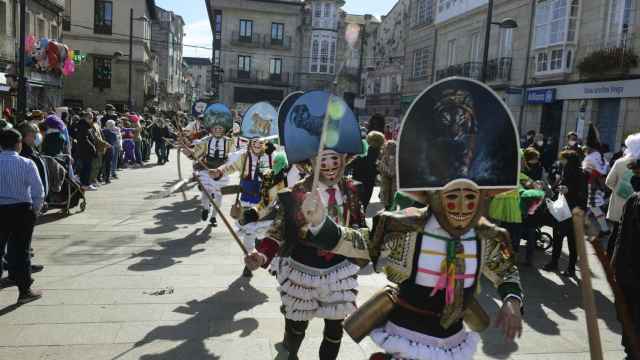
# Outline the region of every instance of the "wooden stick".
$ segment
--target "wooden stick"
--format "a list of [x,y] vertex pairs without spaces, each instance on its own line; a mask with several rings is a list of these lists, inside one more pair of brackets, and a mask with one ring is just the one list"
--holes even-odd
[[323,125],[321,134],[319,144],[316,160],[314,165],[313,174],[312,191],[315,191],[317,189],[319,180],[320,173],[321,153],[324,149],[325,141],[326,143],[326,134],[330,117],[330,106],[333,95],[330,94],[327,105],[325,115],[323,121]]
[[199,177],[200,176],[196,176],[196,181],[201,187],[218,214],[236,242],[239,246],[245,255],[248,255],[249,253],[247,249],[231,225],[224,214],[220,209],[214,200],[212,195],[206,190]]
[[589,344],[591,356],[591,360],[603,360],[603,353],[601,340],[597,320],[597,310],[595,304],[591,279],[591,273],[588,256],[586,251],[585,238],[585,213],[581,208],[576,208],[572,211],[573,215],[573,221],[576,245],[579,259],[581,278],[581,285],[583,305],[586,317]]
[[185,181],[182,174],[181,163],[181,153],[180,149],[177,149],[176,154],[177,152],[177,166],[179,178],[179,180],[178,184],[181,184],[179,188],[181,191],[183,199],[183,202],[187,200],[186,194],[183,188]]

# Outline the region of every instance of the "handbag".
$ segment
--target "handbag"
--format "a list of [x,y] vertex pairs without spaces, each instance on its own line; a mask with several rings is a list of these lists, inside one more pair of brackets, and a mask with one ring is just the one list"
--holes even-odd
[[[240,201],[240,193],[242,192],[238,192],[237,194],[236,192],[236,198],[234,203],[231,208],[230,212],[230,216],[234,219],[237,220],[241,218],[243,213],[243,209],[242,205]],[[247,151],[246,155],[243,161],[242,170],[240,176],[241,183],[244,176],[244,175],[247,159],[250,155],[248,151]]]
[[572,217],[572,213],[567,201],[564,195],[560,194],[557,200],[553,201],[549,199],[546,200],[549,213],[553,216],[556,221],[561,222],[568,220]]

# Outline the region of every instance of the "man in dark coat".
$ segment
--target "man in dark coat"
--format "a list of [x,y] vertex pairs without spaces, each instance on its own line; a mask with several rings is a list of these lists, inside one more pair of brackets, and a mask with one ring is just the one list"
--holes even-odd
[[92,122],[93,122],[91,114],[87,113],[82,113],[82,118],[77,124],[75,135],[76,135],[77,156],[79,161],[81,183],[86,190],[95,190],[95,187],[91,186],[90,178],[91,178],[92,163],[97,157],[98,153],[96,147],[96,138],[93,131]]
[[634,174],[631,180],[632,185],[635,192],[627,201],[623,213],[618,240],[617,239],[612,262],[615,273],[615,278],[623,293],[625,302],[628,306],[634,333],[630,334],[623,332],[622,343],[625,349],[627,355],[626,360],[640,360],[634,354],[634,350],[636,355],[640,353],[640,349],[631,349],[631,338],[640,339],[640,264],[636,259],[640,251],[640,209],[640,161],[636,161],[628,166],[633,170]]

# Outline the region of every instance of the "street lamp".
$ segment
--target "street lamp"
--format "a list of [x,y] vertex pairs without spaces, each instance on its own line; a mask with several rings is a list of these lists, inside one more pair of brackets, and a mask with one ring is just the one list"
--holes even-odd
[[513,19],[509,18],[504,19],[500,22],[492,22],[494,0],[488,0],[488,12],[487,16],[485,37],[481,79],[482,82],[486,82],[489,51],[490,38],[491,32],[491,25],[498,25],[500,28],[509,29],[517,28],[518,26],[517,22]]
[[142,21],[147,22],[150,20],[145,16],[134,18],[134,11],[132,7],[130,10],[130,22],[129,45],[129,58],[128,71],[129,75],[128,86],[128,105],[130,113],[133,109],[132,86],[133,62],[133,21]]

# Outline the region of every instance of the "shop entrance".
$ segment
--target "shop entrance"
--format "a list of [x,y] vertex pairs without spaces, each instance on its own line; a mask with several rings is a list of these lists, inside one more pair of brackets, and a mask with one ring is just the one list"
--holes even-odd
[[600,99],[598,102],[598,113],[597,120],[595,124],[600,136],[600,140],[602,144],[608,144],[612,150],[618,148],[617,140],[618,124],[620,109],[620,99]]
[[547,155],[552,157],[551,161],[555,160],[555,156],[559,153],[559,149],[562,121],[563,101],[556,101],[552,103],[543,105],[541,124],[540,133],[542,133],[548,145],[549,153]]

